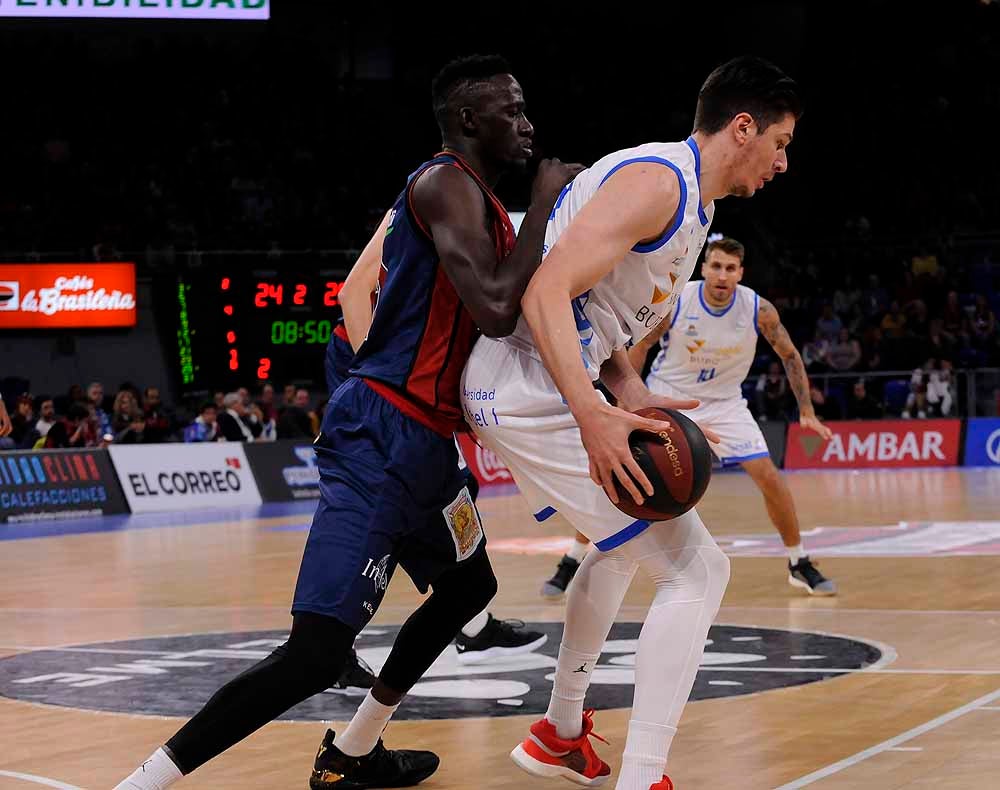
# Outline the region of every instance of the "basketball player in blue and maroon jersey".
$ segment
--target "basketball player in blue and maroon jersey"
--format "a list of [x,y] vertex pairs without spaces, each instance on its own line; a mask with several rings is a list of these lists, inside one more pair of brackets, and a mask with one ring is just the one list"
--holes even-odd
[[560,191],[582,168],[543,160],[532,187],[532,200],[516,242],[508,215],[491,190],[503,173],[524,166],[531,157],[532,126],[525,117],[522,91],[503,58],[474,56],[450,63],[436,76],[432,88],[435,115],[443,136],[443,151],[414,172],[371,243],[378,246],[382,270],[377,302],[369,331],[354,331],[350,309],[345,309],[347,334],[361,341],[349,379],[332,394],[316,444],[321,496],[303,555],[292,607],[293,621],[289,640],[271,655],[221,688],[198,714],[117,787],[134,790],[162,790],[305,699],[330,687],[337,679],[355,639],[377,610],[396,565],[401,565],[420,591],[434,590],[404,624],[372,690],[340,737],[328,731],[317,755],[309,786],[315,790],[346,790],[412,786],[435,772],[440,760],[431,751],[387,751],[379,737],[400,701],[471,617],[485,609],[498,585],[485,551],[485,533],[458,465],[453,434],[463,423],[458,381],[478,333],[501,337],[515,328],[523,291],[540,262],[546,223]]

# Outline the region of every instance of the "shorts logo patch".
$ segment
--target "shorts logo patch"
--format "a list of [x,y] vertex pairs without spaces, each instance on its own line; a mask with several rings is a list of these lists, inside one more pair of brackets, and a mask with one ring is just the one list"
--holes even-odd
[[369,558],[362,575],[371,580],[377,593],[384,593],[387,588],[389,578],[388,567],[388,563],[390,555],[387,554],[378,561]]
[[478,512],[474,505],[468,487],[463,487],[456,498],[442,511],[451,536],[455,544],[457,561],[462,561],[468,558],[476,549],[484,536],[484,532]]

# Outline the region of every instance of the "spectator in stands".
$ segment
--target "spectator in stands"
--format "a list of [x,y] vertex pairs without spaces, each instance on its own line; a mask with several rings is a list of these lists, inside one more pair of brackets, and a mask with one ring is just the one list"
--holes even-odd
[[889,311],[882,319],[880,323],[880,327],[885,337],[894,340],[898,340],[904,337],[906,330],[907,320],[901,309],[900,305],[898,301],[893,301],[890,306]]
[[966,322],[966,315],[959,302],[958,293],[953,290],[948,292],[942,316],[943,331],[953,339],[956,345],[963,347],[967,345]]
[[833,312],[833,306],[829,303],[824,303],[820,317],[816,320],[816,338],[824,340],[828,342],[834,342],[843,326],[841,319]]
[[861,369],[868,371],[874,371],[882,368],[883,341],[881,329],[876,326],[872,326],[866,331],[862,351],[862,360]]
[[786,377],[779,362],[775,361],[770,363],[767,374],[761,374],[756,385],[756,396],[758,415],[760,421],[785,419],[787,409],[789,402],[789,394]]
[[69,388],[67,395],[67,399],[69,403],[84,401],[84,402],[89,401],[83,389],[79,384],[72,384]]
[[0,449],[9,449],[12,444],[9,439],[9,435],[12,429],[10,418],[1,394],[0,394],[0,440],[4,440],[0,445]]
[[144,392],[143,405],[143,414],[145,423],[144,436],[144,443],[162,443],[168,441],[173,427],[173,419],[162,403],[159,389],[155,387],[147,387]]
[[988,303],[985,294],[976,294],[974,310],[968,320],[968,333],[973,347],[990,355],[996,343],[997,334],[996,327],[996,318]]
[[859,363],[862,355],[860,345],[857,340],[851,338],[847,329],[842,327],[836,340],[831,345],[826,356],[827,363],[834,371],[842,372],[855,369]]
[[224,411],[217,415],[218,432],[228,441],[253,442],[260,435],[261,427],[259,423],[254,423],[250,418],[250,413],[241,396],[238,392],[230,392],[224,396]]
[[929,372],[936,366],[936,360],[929,358],[922,368],[914,369],[910,381],[910,391],[903,411],[901,415],[902,419],[910,419],[915,408],[918,419],[925,419],[927,415],[927,380]]
[[852,314],[861,301],[861,290],[856,286],[853,275],[846,274],[843,281],[839,284],[833,295],[833,309],[836,314],[843,316],[848,316]]
[[117,444],[135,444],[144,442],[145,420],[134,395],[130,389],[122,389],[115,398],[113,409],[112,424],[113,442]]
[[926,400],[928,411],[933,416],[947,417],[952,415],[953,398],[952,389],[953,384],[952,373],[952,365],[950,359],[941,359],[936,368],[929,371],[926,390]]
[[217,412],[220,413],[225,409],[224,403],[225,393],[221,390],[215,392],[213,396],[213,400],[216,406]]
[[955,349],[955,339],[943,331],[943,320],[939,318],[930,320],[928,334],[929,344],[929,349],[937,358],[950,357]]
[[86,401],[94,407],[93,415],[97,422],[97,434],[101,436],[112,432],[112,418],[104,409],[104,389],[101,382],[95,381],[89,384],[86,394]]
[[296,390],[294,405],[306,413],[310,423],[310,435],[314,437],[319,434],[320,425],[319,418],[315,411],[310,408],[310,396],[308,390],[301,388]]
[[65,418],[57,422],[49,431],[45,441],[45,448],[49,449],[64,448],[78,448],[86,446],[86,424],[90,415],[90,411],[84,402],[78,400],[70,403]]
[[270,421],[275,419],[275,392],[272,383],[266,383],[262,385],[259,399],[257,401],[265,421]]
[[817,332],[815,338],[803,346],[801,355],[806,369],[809,373],[823,373],[828,371],[827,356],[829,349],[829,342]]
[[862,378],[855,382],[852,393],[847,405],[847,419],[873,420],[882,418],[883,413],[882,406],[867,392],[866,381]]
[[40,396],[36,402],[38,403],[39,417],[35,425],[40,437],[46,437],[51,428],[56,424],[56,419],[53,399],[46,396]]
[[884,312],[888,301],[888,296],[886,290],[881,287],[879,277],[872,273],[869,277],[868,287],[862,291],[861,302],[862,311],[866,317],[871,318],[879,316]]
[[39,435],[34,425],[35,421],[32,396],[28,394],[22,394],[17,399],[14,412],[10,417],[12,429],[9,436],[17,449],[31,449]]
[[287,384],[284,386],[282,402],[286,406],[293,406],[295,401],[295,396],[297,388],[294,384]]
[[307,410],[308,404],[308,393],[305,409],[297,405],[286,406],[281,409],[277,425],[277,439],[312,439],[315,435],[312,431],[312,422]]
[[823,420],[839,420],[842,415],[840,405],[835,398],[828,398],[824,392],[819,387],[815,381],[810,380],[810,396],[816,416]]
[[206,401],[201,405],[198,416],[184,429],[184,441],[189,443],[196,442],[208,442],[217,441],[220,437],[217,421],[217,411],[215,405],[212,401]]
[[926,339],[929,335],[929,321],[926,303],[920,299],[915,299],[909,305],[906,325],[909,334],[913,337],[921,340]]

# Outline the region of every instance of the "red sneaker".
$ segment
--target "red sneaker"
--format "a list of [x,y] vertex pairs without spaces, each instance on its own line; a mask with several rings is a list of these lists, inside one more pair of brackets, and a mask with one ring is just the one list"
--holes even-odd
[[576,784],[591,787],[596,787],[606,782],[612,770],[595,752],[589,740],[590,736],[607,743],[604,739],[592,732],[594,710],[586,710],[583,715],[583,730],[578,738],[570,740],[557,737],[555,726],[544,717],[531,726],[529,736],[511,752],[511,758],[519,767],[536,776],[545,777],[562,777]]
[[674,787],[670,779],[665,774],[661,781],[651,785],[649,790],[674,790]]

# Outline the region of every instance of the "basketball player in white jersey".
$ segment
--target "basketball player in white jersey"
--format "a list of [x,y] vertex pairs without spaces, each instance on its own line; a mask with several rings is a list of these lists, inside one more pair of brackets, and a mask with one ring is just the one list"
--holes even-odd
[[740,389],[755,357],[758,336],[762,334],[782,360],[790,386],[798,405],[801,425],[828,440],[832,432],[815,417],[804,364],[772,304],[741,284],[745,248],[737,240],[722,238],[709,243],[701,270],[704,280],[687,283],[670,316],[628,352],[636,371],[641,371],[650,349],[659,343],[660,350],[645,381],[652,392],[678,398],[698,398],[700,406],[687,414],[700,425],[711,428],[721,440],[712,448],[724,466],[741,465],[762,492],[769,514],[789,553],[789,583],[816,595],[836,595],[836,585],[821,574],[804,551],[792,493],[771,459],[762,432],[750,412]]
[[[786,149],[801,111],[796,84],[773,65],[756,58],[741,57],[714,70],[699,93],[693,135],[679,143],[653,143],[608,155],[577,176],[563,191],[550,216],[542,262],[522,298],[523,315],[514,333],[502,341],[480,338],[462,375],[467,417],[482,442],[504,460],[540,522],[558,511],[597,545],[584,560],[568,596],[565,627],[548,711],[511,755],[523,769],[540,776],[561,776],[586,787],[605,783],[611,770],[592,748],[593,712],[583,713],[584,698],[607,635],[634,574],[640,569],[656,588],[638,643],[635,673],[636,694],[617,790],[669,790],[672,786],[664,774],[668,750],[700,663],[705,639],[728,582],[729,564],[694,510],[667,523],[632,519],[613,506],[616,478],[638,503],[654,490],[632,457],[627,438],[634,429],[663,431],[668,425],[629,413],[648,405],[695,408],[698,401],[680,401],[651,393],[629,363],[626,345],[645,336],[671,309],[700,256],[718,197],[751,195],[787,167]],[[621,407],[610,406],[591,383],[600,376]]]

